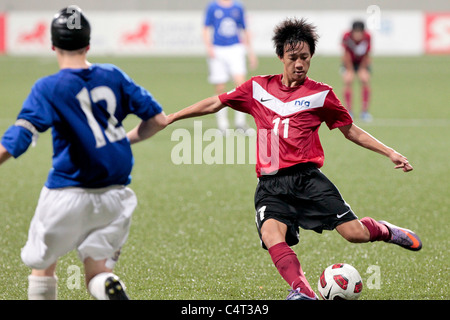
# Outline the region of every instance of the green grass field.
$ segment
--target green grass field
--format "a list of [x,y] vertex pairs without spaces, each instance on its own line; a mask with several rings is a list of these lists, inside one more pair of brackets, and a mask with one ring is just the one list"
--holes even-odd
[[[426,56],[422,57],[375,57],[373,63],[372,123],[356,123],[380,140],[408,157],[415,170],[407,174],[395,170],[388,159],[357,146],[346,140],[338,130],[329,131],[324,125],[320,130],[326,158],[322,171],[337,185],[344,197],[359,217],[370,216],[415,230],[423,239],[423,249],[419,252],[411,252],[386,243],[349,244],[334,231],[321,234],[302,230],[300,244],[294,247],[310,283],[315,289],[321,271],[330,264],[344,262],[357,267],[363,279],[364,287],[361,299],[369,300],[416,299],[448,300],[450,293],[449,225],[450,221],[450,113],[449,102],[450,56]],[[187,119],[169,127],[150,140],[134,146],[135,164],[131,186],[140,201],[134,215],[131,232],[115,271],[126,282],[131,299],[232,299],[285,299],[289,287],[279,275],[267,252],[261,248],[254,223],[253,193],[257,182],[253,164],[175,165],[171,158],[172,149],[179,142],[170,140],[174,129],[185,128],[193,132],[194,119]],[[27,238],[27,232],[41,189],[51,165],[51,134],[47,132],[41,135],[37,145],[17,160],[11,159],[0,168],[1,189],[0,194],[0,300],[26,299],[28,269],[20,260],[20,250]],[[138,58],[92,57],[90,62],[107,62],[116,64],[147,89],[161,102],[168,114],[213,94],[213,88],[206,82],[207,70],[204,58]],[[12,124],[33,84],[38,78],[57,71],[56,59],[0,56],[0,135]],[[61,258],[57,268],[59,299],[91,299],[85,290],[82,264],[73,252]],[[309,77],[332,85],[338,96],[342,97],[338,58],[317,56],[313,59]],[[260,58],[260,66],[253,74],[282,73],[282,64],[275,58]],[[215,127],[215,119],[213,115],[201,118],[203,130]],[[137,117],[130,116],[124,124],[130,130],[137,122]],[[358,116],[359,99],[355,96],[355,112]]]

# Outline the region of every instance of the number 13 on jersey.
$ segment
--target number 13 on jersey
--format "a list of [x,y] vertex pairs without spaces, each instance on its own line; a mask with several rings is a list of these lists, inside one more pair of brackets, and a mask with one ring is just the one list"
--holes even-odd
[[[90,92],[84,87],[76,96],[80,104],[81,108],[86,116],[89,126],[95,138],[96,144],[96,148],[100,148],[106,145],[107,142],[105,136],[112,143],[124,139],[126,136],[126,130],[121,126],[117,127],[118,121],[114,115],[117,107],[116,98],[113,91],[109,87],[103,86],[93,88]],[[109,116],[107,120],[107,127],[103,129],[93,114],[91,100],[96,103],[102,100],[106,102],[107,112]]]

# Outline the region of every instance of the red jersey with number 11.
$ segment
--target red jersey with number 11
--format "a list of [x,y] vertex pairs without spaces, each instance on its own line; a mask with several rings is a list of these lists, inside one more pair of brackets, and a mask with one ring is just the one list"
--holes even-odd
[[297,164],[310,162],[316,164],[319,168],[323,166],[324,158],[324,153],[320,142],[318,133],[321,123],[325,122],[330,129],[352,124],[352,119],[348,112],[328,85],[314,81],[307,77],[302,85],[294,87],[285,87],[281,81],[283,75],[258,76],[253,77],[240,86],[229,92],[218,96],[222,103],[236,110],[247,113],[253,116],[257,129],[257,148],[256,171],[258,177],[269,174],[274,174],[280,169],[290,167]]

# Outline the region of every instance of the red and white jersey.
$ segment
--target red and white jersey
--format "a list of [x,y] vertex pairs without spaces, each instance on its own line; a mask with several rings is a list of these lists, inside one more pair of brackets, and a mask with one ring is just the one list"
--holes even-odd
[[362,40],[357,42],[353,39],[351,35],[351,30],[343,35],[342,45],[347,52],[349,52],[353,63],[355,64],[359,64],[364,56],[370,52],[371,46],[371,37],[369,33],[365,32]]
[[319,168],[323,166],[324,158],[324,153],[320,142],[318,133],[321,123],[325,122],[330,129],[351,124],[352,119],[347,110],[342,105],[330,86],[307,78],[302,85],[294,87],[285,87],[281,81],[283,75],[256,76],[252,78],[228,93],[221,94],[219,98],[223,104],[239,111],[247,113],[253,116],[257,129],[257,148],[256,171],[258,177],[268,174],[274,174],[280,169],[290,167],[299,163],[311,162],[316,164]]

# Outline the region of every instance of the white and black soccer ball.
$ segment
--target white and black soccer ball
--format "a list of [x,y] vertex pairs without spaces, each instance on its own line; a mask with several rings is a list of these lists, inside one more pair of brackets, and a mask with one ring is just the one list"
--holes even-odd
[[363,285],[361,277],[358,271],[351,265],[343,263],[339,263],[328,266],[322,273],[318,282],[318,290],[321,296],[325,300],[357,300],[360,296],[362,291]]

